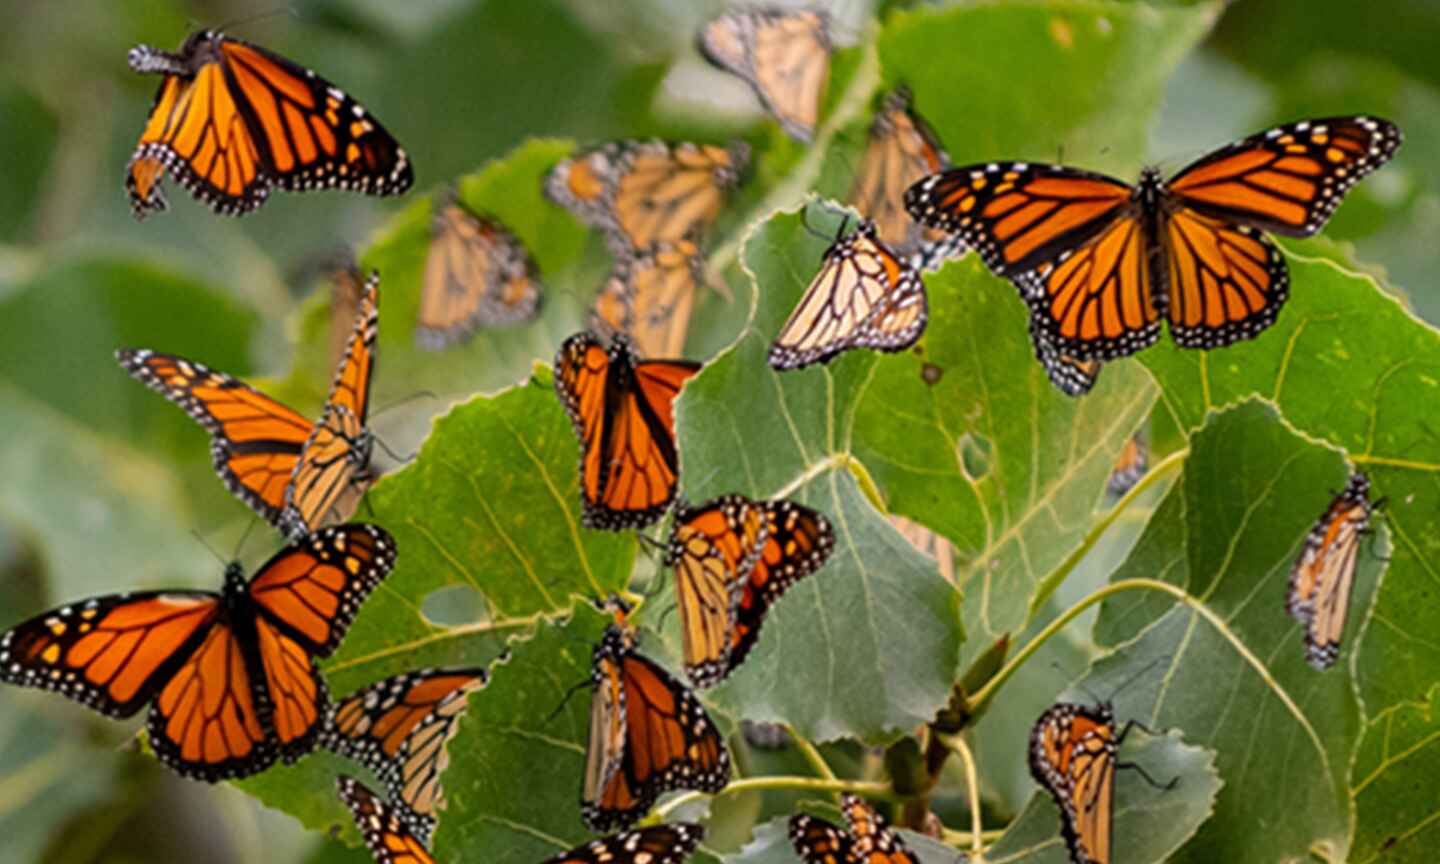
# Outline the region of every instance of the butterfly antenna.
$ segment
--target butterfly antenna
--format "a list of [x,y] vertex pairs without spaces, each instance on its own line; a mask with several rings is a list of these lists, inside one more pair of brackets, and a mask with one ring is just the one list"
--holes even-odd
[[221,32],[269,18],[286,15],[299,19],[299,13],[293,6],[287,5],[273,8],[227,22],[216,29]]
[[591,680],[587,678],[568,688],[559,706],[550,713],[545,719],[542,725],[547,725],[555,719],[564,709],[570,700],[577,691],[591,684]]
[[[1113,704],[1113,700],[1117,695],[1143,676],[1156,666],[1171,659],[1171,655],[1162,655],[1157,657],[1137,670],[1124,680],[1111,691],[1109,699],[1105,700],[1105,704]],[[1134,721],[1130,721],[1127,725],[1141,725]]]
[[378,416],[388,411],[406,404],[423,398],[430,399],[439,399],[438,395],[432,391],[426,390],[421,390],[399,399],[375,410],[371,414]]
[[222,566],[227,566],[230,562],[225,560],[204,538],[197,530],[192,528],[190,533],[205,549],[211,553]]
[[374,436],[373,439],[389,457],[401,463],[408,463],[416,458],[418,451],[414,451],[407,456],[401,456],[391,449],[387,443],[378,436]]
[[1173,789],[1177,785],[1180,778],[1178,774],[1167,783],[1162,783],[1156,780],[1146,772],[1144,768],[1137,763],[1129,762],[1121,762],[1117,761],[1115,764],[1115,769],[1130,769],[1134,770],[1153,787],[1159,789],[1167,791]]

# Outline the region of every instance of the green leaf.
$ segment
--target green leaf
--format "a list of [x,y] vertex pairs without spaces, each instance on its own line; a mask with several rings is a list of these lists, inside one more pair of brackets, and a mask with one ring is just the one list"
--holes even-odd
[[1352,862],[1423,860],[1432,855],[1438,840],[1434,797],[1428,794],[1440,769],[1440,686],[1430,690],[1428,704],[1401,705],[1374,718],[1363,731],[1351,769],[1351,787],[1357,815],[1357,833],[1348,858]]
[[1341,664],[1321,673],[1305,664],[1300,626],[1285,615],[1284,602],[1289,570],[1310,527],[1346,478],[1340,455],[1297,434],[1280,419],[1272,406],[1253,400],[1212,415],[1192,438],[1183,478],[1172,489],[1115,580],[1154,578],[1182,587],[1198,606],[1175,605],[1172,595],[1135,590],[1107,599],[1096,627],[1097,640],[1166,660],[1166,678],[1150,709],[1133,712],[1151,726],[1184,729],[1187,740],[1215,749],[1220,773],[1232,781],[1218,800],[1215,817],[1175,860],[1196,861],[1301,859],[1317,845],[1334,851],[1334,860],[1344,860],[1351,828],[1346,773],[1361,718],[1349,674],[1359,621],[1373,594],[1383,563],[1362,550]]
[[[1162,405],[1181,428],[1195,429],[1205,421],[1206,412],[1256,393],[1271,399],[1296,431],[1344,450],[1352,462],[1371,476],[1374,495],[1396,502],[1387,514],[1397,547],[1375,609],[1376,622],[1364,642],[1358,691],[1369,715],[1428,692],[1440,661],[1440,648],[1427,636],[1440,626],[1440,616],[1429,596],[1436,547],[1432,538],[1440,537],[1440,509],[1411,503],[1432,499],[1440,458],[1440,439],[1428,409],[1440,384],[1440,335],[1379,289],[1372,279],[1347,269],[1323,241],[1284,244],[1288,254],[1293,294],[1275,325],[1256,340],[1213,352],[1179,350],[1167,341],[1141,355],[1165,393]],[[1317,519],[1325,503],[1321,495],[1308,500],[1309,519]],[[1330,489],[1344,481],[1338,469],[1324,479]],[[1213,489],[1220,479],[1209,477],[1201,488]]]

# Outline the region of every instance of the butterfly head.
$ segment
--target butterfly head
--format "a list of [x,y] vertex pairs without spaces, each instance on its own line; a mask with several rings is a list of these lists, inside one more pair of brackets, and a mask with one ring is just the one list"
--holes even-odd
[[238,561],[231,561],[225,566],[223,592],[227,599],[239,597],[245,594],[248,589],[248,582],[243,565]]
[[1132,200],[1143,204],[1148,207],[1158,204],[1161,198],[1164,187],[1164,181],[1160,168],[1153,166],[1147,166],[1141,170],[1140,177],[1132,193]]

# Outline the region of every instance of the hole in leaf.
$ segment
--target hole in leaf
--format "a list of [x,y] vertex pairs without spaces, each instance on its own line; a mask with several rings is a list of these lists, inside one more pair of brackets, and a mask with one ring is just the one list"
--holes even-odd
[[986,437],[967,432],[958,439],[956,445],[962,469],[968,478],[975,482],[982,479],[990,472],[992,460],[992,444]]
[[922,379],[927,385],[932,386],[938,383],[943,376],[944,372],[943,368],[927,361],[923,363],[920,372]]
[[469,585],[450,585],[432,592],[423,599],[421,606],[421,613],[427,621],[438,626],[456,626],[484,621],[488,616],[488,608],[482,595]]

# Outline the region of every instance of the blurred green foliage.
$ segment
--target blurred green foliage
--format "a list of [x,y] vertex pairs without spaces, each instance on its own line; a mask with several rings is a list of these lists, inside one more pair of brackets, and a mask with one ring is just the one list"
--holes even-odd
[[[317,266],[343,244],[384,275],[373,429],[398,453],[419,453],[378,483],[364,512],[399,538],[401,564],[367,606],[327,674],[337,695],[418,664],[488,662],[512,648],[455,739],[437,848],[443,860],[536,861],[586,837],[575,814],[587,714],[583,697],[535,732],[587,669],[600,618],[573,604],[657,569],[633,538],[578,529],[574,442],[542,366],[582,317],[608,266],[600,241],[539,196],[539,177],[574,147],[613,137],[746,138],[758,158],[710,244],[713,290],[701,296],[688,354],[713,362],[687,389],[677,410],[687,495],[790,493],[830,514],[841,534],[835,561],[776,608],[746,669],[706,699],[727,730],[744,717],[790,721],[844,777],[872,776],[865,745],[894,741],[945,704],[951,682],[1003,633],[1019,645],[1097,586],[1149,577],[1183,588],[1225,621],[1222,629],[1166,593],[1117,593],[1016,671],[969,738],[979,761],[986,828],[1009,827],[995,853],[1061,861],[1052,806],[1022,768],[1028,724],[1101,649],[1116,648],[1079,685],[1100,694],[1161,656],[1160,684],[1116,696],[1119,711],[1167,734],[1128,743],[1125,756],[1183,782],[1175,794],[1122,780],[1117,835],[1129,861],[1426,860],[1438,836],[1423,789],[1437,761],[1434,627],[1440,439],[1427,417],[1436,384],[1440,213],[1440,9],[1410,2],[1127,3],[1091,1],[836,4],[838,51],[815,150],[788,141],[758,114],[746,88],[698,61],[692,34],[723,3],[316,0],[258,12],[250,3],[161,0],[44,4],[0,3],[0,144],[0,520],[0,627],[70,598],[131,588],[217,585],[221,556],[263,561],[275,542],[213,478],[204,433],[113,364],[113,350],[134,344],[197,357],[314,414],[328,385],[328,292]],[[968,258],[927,279],[932,315],[922,354],[844,356],[828,367],[774,377],[763,353],[826,246],[803,229],[799,209],[824,232],[839,212],[804,195],[845,193],[877,93],[903,81],[955,160],[1057,159],[1130,178],[1147,159],[1173,169],[1234,137],[1295,117],[1369,111],[1398,121],[1408,138],[1395,161],[1353,191],[1320,240],[1286,244],[1295,291],[1278,324],[1261,339],[1209,355],[1160,346],[1107,368],[1095,392],[1077,403],[1054,393],[1032,360],[1014,290]],[[139,751],[131,723],[108,722],[49,694],[0,691],[0,860],[362,862],[365,854],[307,829],[355,831],[333,794],[333,773],[356,768],[323,753],[237,785],[212,788],[175,779]],[[403,200],[279,193],[245,219],[217,218],[169,182],[172,211],[135,224],[120,179],[159,79],[129,72],[124,52],[142,42],[173,50],[193,28],[218,26],[298,60],[353,92],[405,144],[416,166],[417,188]],[[541,320],[439,355],[416,351],[411,336],[431,195],[446,187],[505,222],[533,251],[548,291]],[[1377,552],[1366,553],[1341,666],[1320,675],[1302,665],[1299,633],[1282,614],[1284,576],[1306,529],[1344,478],[1343,452],[1392,500]],[[804,795],[742,793],[713,803],[709,851],[751,863],[791,859],[778,822]],[[1148,416],[1162,469],[1118,512],[1100,493],[1115,452]],[[887,525],[891,511],[935,529],[955,545],[960,591]],[[645,616],[647,652],[674,658],[678,639],[666,587]],[[953,768],[941,776],[934,807],[952,830],[969,828],[963,779]],[[747,750],[732,736],[745,775],[807,773],[804,761]],[[915,838],[926,864],[950,859]]]

